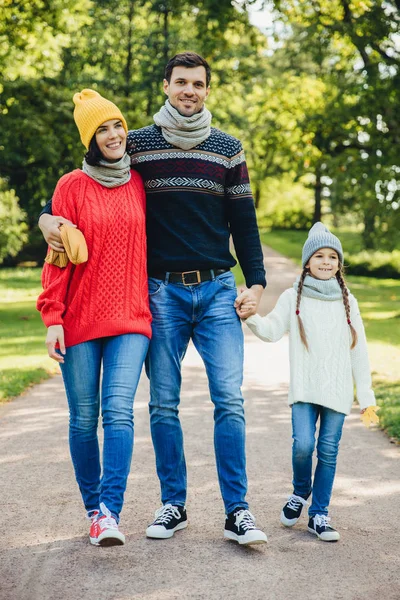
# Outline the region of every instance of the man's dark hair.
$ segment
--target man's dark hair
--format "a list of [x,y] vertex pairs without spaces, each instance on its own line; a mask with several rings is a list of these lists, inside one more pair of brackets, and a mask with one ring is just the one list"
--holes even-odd
[[88,164],[92,166],[97,166],[100,160],[104,158],[98,146],[95,135],[93,135],[92,139],[91,139],[87,153],[85,155],[85,159]]
[[181,66],[188,68],[194,68],[200,66],[204,66],[206,73],[206,87],[209,87],[211,79],[211,69],[209,65],[205,59],[199,55],[193,52],[184,52],[176,55],[170,59],[165,68],[164,78],[170,83],[172,72],[174,67]]

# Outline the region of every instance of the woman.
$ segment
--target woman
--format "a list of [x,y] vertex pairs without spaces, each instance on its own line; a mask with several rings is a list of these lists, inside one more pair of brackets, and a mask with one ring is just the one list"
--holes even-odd
[[[38,300],[37,307],[48,330],[46,343],[50,357],[60,363],[70,411],[69,437],[71,457],[87,515],[91,520],[90,543],[102,546],[124,544],[125,538],[118,526],[131,461],[133,445],[133,401],[151,335],[151,316],[148,304],[145,223],[145,194],[140,176],[130,169],[130,160],[126,153],[127,124],[122,114],[115,105],[92,90],[86,89],[74,95],[74,118],[87,151],[82,170],[77,169],[63,176],[57,184],[53,199],[54,214],[62,214],[76,224],[86,239],[89,259],[85,264],[73,265],[70,261],[64,269],[45,263],[42,276],[43,291]],[[100,403],[104,436],[102,477],[97,432]]]

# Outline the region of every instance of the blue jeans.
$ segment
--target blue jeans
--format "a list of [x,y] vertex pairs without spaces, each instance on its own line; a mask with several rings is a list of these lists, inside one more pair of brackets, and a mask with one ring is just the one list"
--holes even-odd
[[[335,475],[337,457],[344,421],[346,415],[316,404],[298,402],[292,405],[292,413],[293,445],[292,449],[293,483],[294,491],[293,493],[306,499],[312,491],[312,502],[308,512],[310,517],[318,514],[327,515],[332,492],[333,483]],[[312,459],[315,443],[316,424],[320,416],[320,426],[317,445],[317,463],[312,486]]]
[[146,362],[147,373],[150,379],[150,423],[163,504],[185,505],[187,482],[182,430],[179,418],[179,409],[181,382],[181,363],[185,355],[188,344],[191,338],[205,365],[211,398],[214,405],[214,444],[218,477],[226,512],[230,512],[237,506],[248,508],[245,498],[247,490],[245,451],[245,421],[241,388],[243,372],[243,336],[241,324],[233,305],[237,293],[234,278],[230,271],[209,281],[187,286],[179,283],[168,283],[168,274],[165,281],[153,278],[149,279],[150,306],[153,318],[152,327],[152,337]]
[[[117,336],[95,339],[67,348],[64,363],[61,368],[69,406],[69,437],[70,451],[77,481],[86,510],[90,513],[99,509],[100,502],[104,503],[118,521],[130,468],[133,448],[133,402],[149,342],[148,338],[139,334],[126,334]],[[101,476],[100,454],[97,434],[100,405],[104,432],[103,457],[103,471]],[[101,381],[101,367],[103,367],[103,375]]]

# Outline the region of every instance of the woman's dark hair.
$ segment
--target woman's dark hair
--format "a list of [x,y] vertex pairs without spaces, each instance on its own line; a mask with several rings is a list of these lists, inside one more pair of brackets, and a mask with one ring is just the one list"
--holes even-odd
[[89,149],[85,155],[85,159],[88,164],[92,166],[97,166],[100,160],[104,158],[99,148],[96,140],[96,136],[94,135],[91,140],[89,145]]
[[184,52],[176,55],[170,59],[165,68],[164,78],[170,83],[172,72],[174,67],[181,66],[188,68],[194,68],[200,66],[204,66],[206,73],[206,87],[209,87],[211,79],[211,69],[209,65],[206,60],[199,55],[193,52]]

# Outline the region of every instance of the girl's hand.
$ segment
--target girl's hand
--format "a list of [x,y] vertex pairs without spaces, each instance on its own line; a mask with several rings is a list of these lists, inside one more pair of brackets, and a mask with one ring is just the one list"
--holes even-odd
[[64,331],[62,325],[55,325],[48,327],[46,340],[46,344],[48,351],[48,355],[58,363],[64,363],[64,357],[59,354],[55,349],[55,346],[58,341],[60,348],[61,354],[65,355]]
[[362,410],[360,410],[361,415],[360,417],[362,421],[367,427],[371,424],[378,424],[379,422],[379,418],[377,414],[376,414],[379,410],[379,406],[370,406]]

